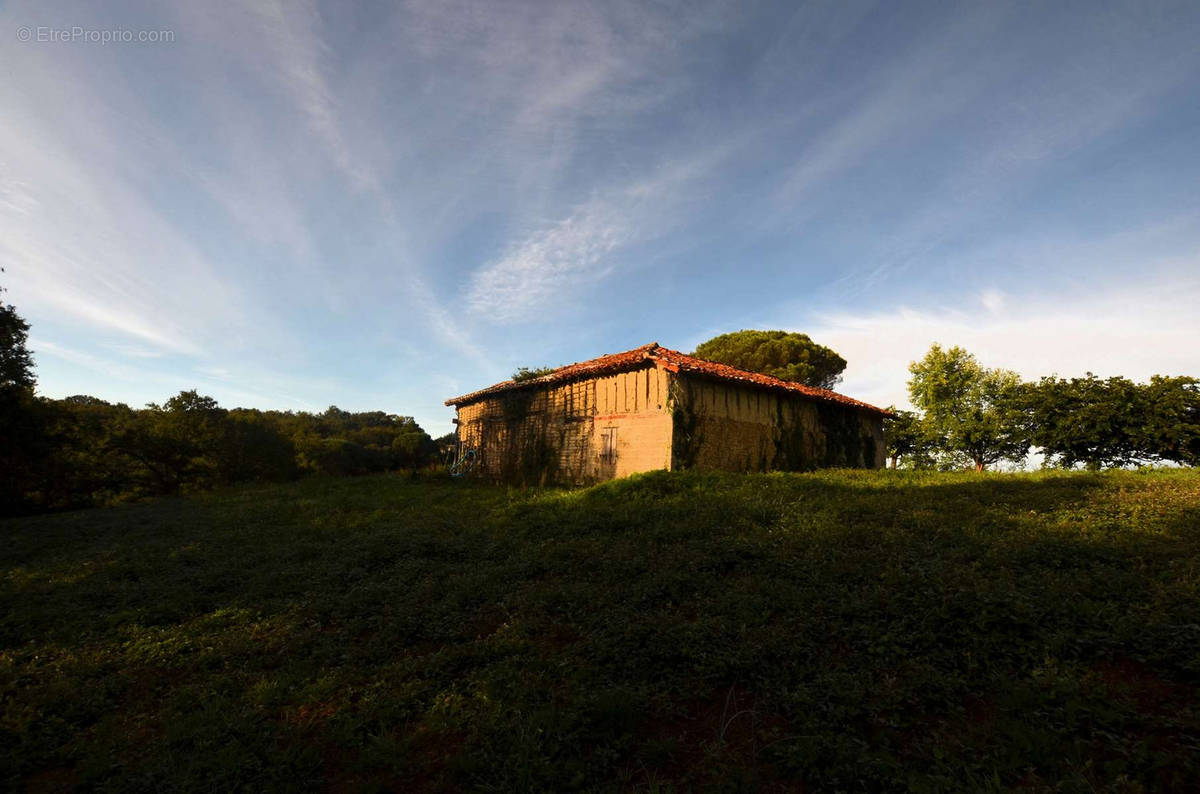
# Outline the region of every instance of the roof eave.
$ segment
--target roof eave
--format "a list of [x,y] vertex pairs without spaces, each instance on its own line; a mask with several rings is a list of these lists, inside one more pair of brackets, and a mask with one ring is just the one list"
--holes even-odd
[[[639,368],[647,363],[673,373],[680,373],[724,383],[731,383],[794,396],[889,418],[896,415],[891,412],[830,390],[806,387],[802,389],[789,386],[787,381],[762,382],[760,373],[745,372],[746,377],[711,372],[689,365],[689,362],[712,364],[662,347],[655,342],[641,347],[597,359],[591,368],[586,367],[590,362],[579,362],[565,366],[545,375],[524,381],[505,381],[486,388],[447,400],[444,404],[456,408],[508,392],[548,385],[571,382]],[[601,363],[602,359],[623,357],[629,358]],[[718,365],[733,371],[744,372],[735,368]]]
[[755,380],[729,377],[692,369],[685,369],[664,363],[664,367],[673,372],[726,384],[735,384],[749,388],[754,388],[777,393],[787,394],[795,397],[880,415],[885,418],[894,417],[894,413],[870,404],[833,392],[836,397],[828,397],[821,394],[809,393],[788,387],[785,383],[776,384],[759,382]]
[[[640,358],[607,367],[603,367],[557,376],[555,371],[535,378],[522,381],[505,381],[468,394],[445,401],[443,405],[458,407],[500,394],[538,386],[568,383],[639,368],[648,363],[677,372],[678,367],[673,367],[645,352]],[[566,369],[578,365],[572,364],[558,369]]]

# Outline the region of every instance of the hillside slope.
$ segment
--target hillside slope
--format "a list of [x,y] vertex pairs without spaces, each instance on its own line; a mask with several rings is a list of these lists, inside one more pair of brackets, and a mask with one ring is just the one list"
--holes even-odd
[[997,475],[917,475],[883,471],[782,475],[651,474],[582,490],[531,492],[388,476],[319,480],[0,523],[0,692],[0,781],[45,791],[82,785],[144,790],[394,790],[731,789],[762,790],[1181,790],[1200,777],[1200,472]]

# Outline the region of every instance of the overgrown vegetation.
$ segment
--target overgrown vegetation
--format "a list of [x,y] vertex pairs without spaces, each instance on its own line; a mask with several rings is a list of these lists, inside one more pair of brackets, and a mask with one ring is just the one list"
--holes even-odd
[[568,790],[572,789],[882,791],[1184,791],[1200,778],[1200,471],[1021,474],[1017,475],[831,472],[803,475],[650,474],[580,490],[523,491],[384,475],[241,487],[112,508],[4,521],[0,607],[0,777],[9,789],[71,787],[131,790]]
[[516,382],[522,382],[536,379],[555,371],[556,367],[536,367],[532,368],[524,366],[520,367],[512,374],[511,379]]

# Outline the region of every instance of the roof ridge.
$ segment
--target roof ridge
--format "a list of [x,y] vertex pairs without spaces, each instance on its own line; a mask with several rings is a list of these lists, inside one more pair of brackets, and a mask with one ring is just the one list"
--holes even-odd
[[658,342],[652,342],[632,349],[564,365],[536,378],[519,381],[510,379],[486,388],[446,401],[445,405],[459,405],[494,393],[551,383],[575,376],[597,375],[609,369],[620,370],[648,360],[664,365],[672,371],[684,370],[699,375],[706,375],[723,380],[744,383],[802,394],[824,401],[868,410],[885,415],[891,415],[888,411],[831,390],[782,379],[762,373],[758,373],[702,358],[661,346]]

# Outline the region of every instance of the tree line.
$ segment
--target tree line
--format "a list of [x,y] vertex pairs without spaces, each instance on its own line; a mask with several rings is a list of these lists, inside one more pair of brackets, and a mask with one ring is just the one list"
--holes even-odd
[[[57,400],[36,396],[32,357],[25,346],[29,327],[12,306],[0,301],[0,515],[110,504],[149,495],[169,494],[243,482],[287,480],[311,473],[346,475],[420,467],[436,462],[439,446],[411,417],[379,412],[350,413],[333,406],[321,413],[226,409],[192,389],[139,409],[83,395]],[[896,410],[884,428],[891,467],[985,470],[1005,461],[1023,465],[1032,448],[1042,452],[1046,465],[1090,469],[1159,463],[1200,466],[1200,379],[1158,376],[1143,384],[1121,377],[1048,377],[1024,383],[1015,372],[984,367],[967,350],[934,345],[922,360],[910,364],[909,396],[917,411]],[[836,386],[847,363],[840,355],[800,334],[777,331],[740,331],[711,339],[696,348],[694,355],[822,388]],[[520,381],[552,370],[523,368],[513,375]]]
[[54,400],[36,395],[33,362],[25,343],[29,326],[10,305],[0,304],[0,515],[4,515],[105,505],[151,495],[175,494],[235,483],[287,480],[314,473],[348,475],[421,467],[436,461],[437,445],[413,418],[378,411],[351,413],[332,406],[321,413],[222,408],[212,397],[186,390],[163,402],[138,409],[83,395]]
[[1152,464],[1200,465],[1200,379],[1186,376],[1155,376],[1141,384],[1122,376],[1101,378],[1089,372],[1083,377],[1065,378],[1050,376],[1026,383],[1013,371],[983,367],[973,355],[958,347],[944,349],[935,343],[924,358],[910,365],[909,398],[918,411],[897,411],[885,428],[891,466],[944,469],[970,467],[980,471],[1004,462],[1023,464],[1033,448],[1041,453],[1048,467],[1097,469]]

